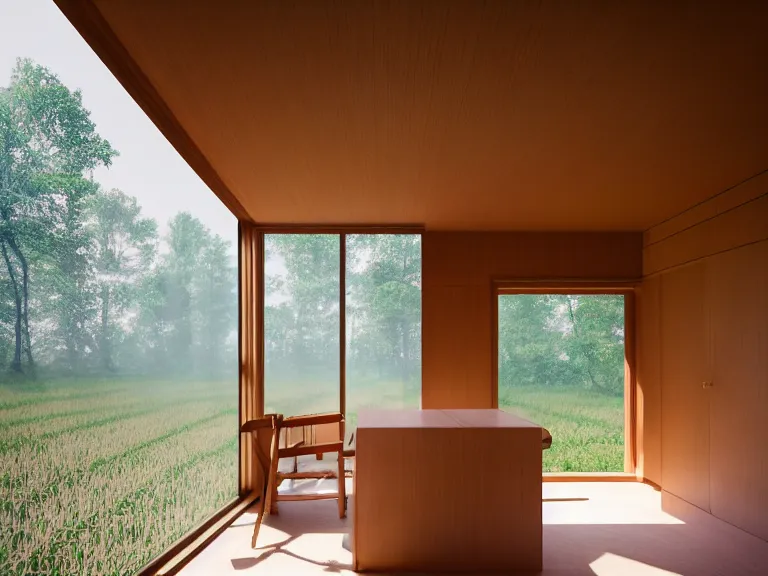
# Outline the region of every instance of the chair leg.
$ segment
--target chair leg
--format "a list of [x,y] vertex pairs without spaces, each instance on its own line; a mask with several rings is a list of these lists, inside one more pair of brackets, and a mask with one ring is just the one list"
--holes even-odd
[[274,483],[270,490],[269,507],[269,515],[279,515],[278,506],[278,486],[281,481],[275,473]]
[[264,497],[262,499],[261,504],[257,518],[254,527],[251,543],[251,547],[252,549],[256,548],[256,544],[258,536],[267,504]]
[[346,517],[346,488],[343,451],[338,451],[338,497],[339,517],[342,519]]
[[260,466],[261,470],[263,484],[261,490],[259,510],[257,516],[251,541],[251,548],[255,548],[260,528],[265,510],[266,498],[269,488],[269,461],[266,455],[263,454],[260,444],[260,438],[255,431],[252,435],[252,446],[254,466]]
[[[271,453],[269,475],[269,488],[265,504],[269,514],[278,515],[277,501],[278,499],[278,488],[279,480],[278,476],[279,454],[279,433],[278,435],[278,441],[272,444]],[[279,417],[277,421],[278,432],[283,417]]]
[[278,462],[279,442],[280,424],[282,420],[282,415],[274,415],[272,425],[272,434],[269,459],[264,458],[262,464],[269,464],[263,467],[264,483],[261,495],[261,506],[254,527],[251,543],[251,547],[255,548],[262,521],[264,516],[270,514],[272,504],[273,488],[276,493],[276,479]]

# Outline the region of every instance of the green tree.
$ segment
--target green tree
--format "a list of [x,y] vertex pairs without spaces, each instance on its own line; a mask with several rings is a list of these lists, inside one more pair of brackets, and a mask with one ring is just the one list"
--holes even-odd
[[194,366],[193,361],[194,328],[193,311],[195,294],[192,285],[198,270],[199,257],[208,239],[208,232],[201,222],[185,212],[181,212],[170,221],[167,242],[169,250],[165,256],[161,265],[161,271],[164,275],[165,317],[168,324],[167,349],[169,354],[179,366],[191,370]]
[[502,386],[534,385],[547,386],[564,383],[565,378],[561,345],[562,335],[556,328],[556,309],[559,303],[559,297],[547,295],[512,295],[499,297],[499,381]]
[[585,386],[606,394],[619,395],[624,392],[624,304],[622,296],[602,295],[584,295],[573,297],[566,297],[566,304],[572,328],[569,337],[566,341],[566,350],[574,365],[574,369],[580,373]]
[[233,352],[237,344],[233,328],[237,311],[236,282],[236,271],[231,262],[229,243],[211,232],[197,219],[183,211],[171,219],[165,241],[166,250],[147,273],[142,276],[131,293],[136,305],[135,320],[125,347],[126,352],[137,362],[144,362],[143,370],[169,375],[181,375],[194,372],[209,376],[220,375],[225,368],[223,362],[228,352]]
[[[49,258],[58,249],[59,265],[64,267],[56,285],[63,300],[74,297],[83,267],[80,250],[86,243],[78,220],[84,198],[95,190],[87,174],[98,166],[109,165],[116,154],[107,141],[98,135],[78,91],[71,91],[49,70],[29,60],[19,59],[14,69],[9,86],[0,90],[0,250],[7,275],[6,280],[13,304],[13,351],[10,366],[15,371],[22,371],[22,356],[26,355],[30,369],[34,364],[30,326],[30,273],[32,260]],[[82,325],[81,310],[76,310],[71,318],[64,318],[63,333],[73,346]],[[65,278],[71,273],[75,278]]]
[[136,199],[118,190],[101,191],[90,199],[87,226],[93,241],[91,256],[95,269],[99,312],[96,341],[102,369],[115,371],[114,357],[115,347],[123,337],[123,329],[119,321],[130,308],[137,297],[137,284],[144,271],[148,270],[156,257],[157,243],[157,224],[153,219],[143,217]]
[[350,346],[348,354],[351,371],[363,377],[367,367],[377,366],[377,377],[392,377],[406,382],[418,380],[420,373],[421,279],[421,260],[420,239],[419,235],[349,235],[347,239],[347,308]]
[[580,386],[603,394],[619,395],[623,393],[624,370],[624,304],[622,296],[604,295],[583,295],[525,294],[521,295],[504,295],[499,298],[499,384],[506,387],[521,386]]
[[[266,293],[279,300],[268,304],[265,319],[268,371],[272,379],[303,381],[338,377],[339,339],[339,306],[340,240],[338,235],[310,234],[277,234],[267,236],[265,250],[267,261],[273,263],[279,261],[284,268],[284,275],[271,277]],[[282,356],[275,355],[276,347],[281,348]]]
[[211,377],[219,375],[225,370],[236,371],[236,366],[228,366],[224,363],[226,358],[234,357],[234,351],[237,345],[232,328],[236,324],[237,306],[236,288],[237,275],[236,270],[230,263],[230,244],[219,236],[208,233],[206,240],[200,252],[197,268],[192,285],[192,291],[194,295],[193,306],[195,357],[200,372]]

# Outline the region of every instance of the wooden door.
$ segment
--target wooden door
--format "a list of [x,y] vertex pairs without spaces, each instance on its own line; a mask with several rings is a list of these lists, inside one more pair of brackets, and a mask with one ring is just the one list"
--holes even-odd
[[708,264],[707,271],[710,278],[713,336],[713,386],[711,390],[711,439],[710,501],[712,514],[763,538],[768,539],[768,453],[763,447],[768,433],[768,241],[714,256]]
[[665,490],[709,512],[709,400],[711,389],[702,385],[710,381],[709,358],[709,323],[707,305],[706,264],[701,262],[677,269],[663,276],[661,298],[661,375],[662,383],[661,406],[662,440],[661,444],[662,460],[661,480]]

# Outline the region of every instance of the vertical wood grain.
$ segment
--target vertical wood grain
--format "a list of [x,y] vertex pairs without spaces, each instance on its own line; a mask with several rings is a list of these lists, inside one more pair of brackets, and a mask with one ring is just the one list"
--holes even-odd
[[703,388],[703,383],[710,381],[709,364],[709,327],[707,319],[707,301],[705,291],[706,267],[703,262],[678,269],[663,277],[661,295],[661,380],[663,384],[661,399],[662,417],[662,438],[661,447],[662,465],[661,478],[664,489],[709,512],[709,420],[710,390]]
[[[262,294],[263,247],[262,236],[252,225],[241,222],[239,228],[239,407],[239,425],[263,415],[263,333],[261,324],[263,299]],[[259,473],[252,460],[253,450],[251,434],[240,436],[239,481],[239,490],[242,495],[256,489],[259,479],[255,477]]]
[[711,508],[713,514],[768,541],[768,451],[763,447],[768,431],[768,240],[764,242],[711,258],[710,262],[714,365],[711,422]]
[[634,292],[624,293],[624,325],[625,341],[624,350],[625,354],[624,387],[624,472],[631,473],[636,473],[637,467],[637,414],[636,369],[636,300]]
[[637,473],[639,477],[661,485],[661,413],[660,308],[661,277],[652,277],[644,279],[637,293],[636,389],[636,403]]
[[542,547],[541,468],[540,428],[485,428],[455,427],[423,428],[367,428],[361,416],[358,427],[355,478],[354,558],[356,570],[439,571],[487,571],[540,570]]

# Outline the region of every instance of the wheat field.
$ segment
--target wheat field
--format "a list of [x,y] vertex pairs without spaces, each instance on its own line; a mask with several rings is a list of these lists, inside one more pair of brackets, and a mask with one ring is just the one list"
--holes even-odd
[[576,387],[539,387],[517,386],[499,390],[499,408],[512,412],[539,424],[549,430],[553,438],[552,447],[543,452],[543,472],[623,472],[625,443],[624,436],[624,397],[598,394]]
[[236,495],[237,469],[237,382],[74,381],[30,386],[0,386],[0,574],[6,576],[131,575]]
[[[237,382],[167,382],[126,380],[122,381],[61,381],[51,384],[0,386],[0,576],[122,576],[134,573],[236,495],[237,469]],[[553,447],[544,453],[544,471],[622,471],[624,454],[623,399],[596,395],[580,389],[516,387],[499,391],[499,407],[516,412],[548,428],[553,434]],[[418,395],[389,385],[389,400],[381,386],[353,391],[350,427],[355,426],[354,408],[364,406],[417,407]],[[291,407],[312,411],[317,401],[295,395],[295,387],[286,387],[293,391]]]

